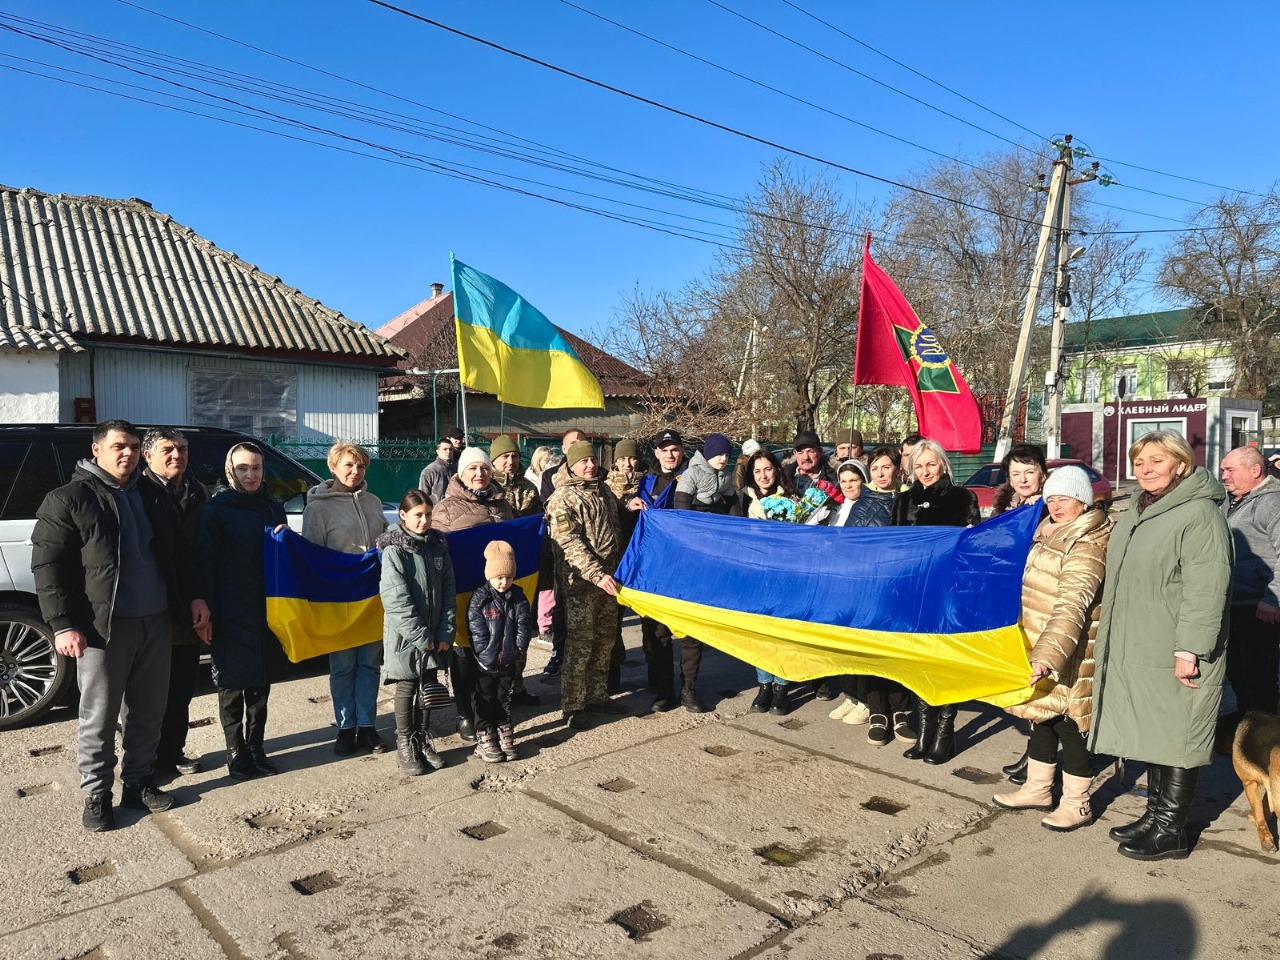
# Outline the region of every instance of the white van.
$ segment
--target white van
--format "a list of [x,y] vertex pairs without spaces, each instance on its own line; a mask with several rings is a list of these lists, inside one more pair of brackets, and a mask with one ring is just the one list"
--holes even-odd
[[[93,425],[0,425],[0,730],[34,722],[62,699],[74,685],[74,666],[54,650],[52,631],[41,619],[31,568],[31,537],[37,510],[46,493],[68,481],[78,460],[90,457]],[[226,453],[235,443],[251,439],[265,450],[265,480],[273,495],[284,503],[291,527],[300,530],[306,491],[321,481],[313,472],[258,440],[231,430],[202,427],[178,427],[188,439],[190,452],[189,473],[211,490],[223,478]]]

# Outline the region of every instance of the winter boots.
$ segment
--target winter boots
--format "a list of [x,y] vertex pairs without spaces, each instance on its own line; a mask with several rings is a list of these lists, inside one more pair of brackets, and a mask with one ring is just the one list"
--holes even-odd
[[507,761],[513,761],[518,758],[514,738],[514,732],[512,724],[507,724],[498,727],[497,731],[499,746],[504,756]]
[[997,794],[992,799],[995,804],[1006,809],[1023,809],[1050,810],[1054,808],[1052,800],[1052,792],[1057,764],[1028,760],[1027,782],[1015,791]]
[[933,745],[924,758],[925,763],[935,765],[946,763],[955,756],[955,736],[954,727],[958,709],[956,705],[951,704],[938,707],[938,724]]
[[1147,808],[1139,819],[1123,826],[1112,828],[1109,832],[1109,838],[1119,843],[1133,840],[1145,834],[1150,828],[1154,819],[1154,813],[1161,787],[1164,768],[1154,764],[1149,764],[1147,774]]
[[931,749],[936,736],[938,725],[938,708],[929,706],[922,699],[918,704],[918,735],[915,743],[903,753],[904,758],[911,760],[922,760]]
[[423,762],[428,767],[433,770],[438,770],[445,766],[444,758],[436,751],[430,733],[430,711],[419,709],[416,715],[417,723],[417,739],[416,744]]
[[1159,779],[1159,786],[1154,808],[1150,810],[1152,821],[1146,832],[1119,844],[1118,850],[1122,855],[1131,859],[1147,861],[1185,858],[1189,855],[1190,847],[1186,829],[1199,775],[1199,768],[1162,767]]
[[750,707],[751,712],[758,713],[767,713],[772,705],[773,699],[773,687],[772,683],[761,683],[759,687],[757,695],[753,700]]
[[[1062,793],[1058,806],[1049,816],[1042,819],[1041,824],[1047,829],[1057,832],[1068,832],[1091,823],[1094,817],[1090,801],[1091,776],[1082,777],[1064,773]],[[1035,762],[1028,760],[1028,774],[1030,771],[1030,764]]]
[[237,737],[234,743],[228,745],[226,753],[228,773],[232,779],[242,781],[257,778],[259,774],[250,755],[248,748],[242,737]]
[[774,684],[772,702],[769,710],[770,714],[780,716],[789,714],[792,708],[788,686],[784,684]]
[[401,773],[407,776],[419,776],[425,773],[425,768],[419,755],[414,735],[409,732],[397,731],[395,740],[397,757],[397,765]]
[[501,762],[506,758],[500,746],[497,729],[490,727],[484,727],[476,731],[477,741],[474,756],[486,763],[494,763]]

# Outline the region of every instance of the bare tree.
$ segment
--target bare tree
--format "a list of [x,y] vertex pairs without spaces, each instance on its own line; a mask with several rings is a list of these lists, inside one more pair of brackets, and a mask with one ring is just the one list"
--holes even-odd
[[1232,393],[1262,399],[1280,371],[1280,357],[1274,344],[1280,313],[1280,197],[1274,190],[1264,197],[1228,194],[1193,214],[1189,224],[1197,228],[1178,237],[1162,259],[1159,282],[1171,299],[1181,303],[1190,303],[1197,308],[1205,339],[1227,342],[1236,365]]

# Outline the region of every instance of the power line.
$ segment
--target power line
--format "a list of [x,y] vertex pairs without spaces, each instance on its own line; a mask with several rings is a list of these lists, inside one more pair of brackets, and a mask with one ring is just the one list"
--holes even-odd
[[589,85],[664,111],[778,151],[878,182],[1008,220],[1026,223],[1039,223],[1033,220],[1000,213],[977,204],[941,194],[875,174],[789,146],[739,129],[662,102],[578,73],[394,5],[384,0],[367,0],[367,2],[497,51]]

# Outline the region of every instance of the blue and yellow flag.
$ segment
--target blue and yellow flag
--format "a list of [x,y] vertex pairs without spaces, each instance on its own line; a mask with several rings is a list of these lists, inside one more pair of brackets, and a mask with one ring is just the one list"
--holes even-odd
[[267,621],[292,663],[382,639],[383,609],[380,597],[380,556],[375,549],[360,555],[347,554],[313,543],[288,528],[275,534],[268,528],[264,531]]
[[457,596],[457,616],[458,632],[455,643],[462,646],[470,646],[467,630],[467,608],[473,591],[484,582],[484,549],[493,540],[503,540],[510,544],[515,554],[516,566],[516,585],[523,590],[532,607],[536,612],[536,590],[545,522],[542,514],[505,522],[483,525],[447,534],[446,538],[454,566]]
[[932,705],[979,699],[1001,707],[1023,702],[1032,694],[1025,636],[1019,625],[1022,575],[1041,507],[1035,505],[1006,513],[976,527],[829,528],[750,520],[684,511],[643,511],[617,573],[620,601],[638,613],[665,623],[678,635],[694,637],[768,672],[795,682],[845,674],[867,674],[898,680]]
[[[269,527],[264,531],[267,621],[292,663],[383,639],[383,609],[380,596],[380,553],[374,549],[362,555],[347,554],[312,543],[289,529],[274,534]],[[545,519],[540,515],[502,523],[484,525],[445,535],[456,576],[458,633],[456,642],[467,647],[466,614],[472,591],[484,581],[484,549],[492,540],[504,540],[512,546],[516,560],[516,583],[534,605]]]
[[503,283],[452,258],[451,265],[460,374],[463,384],[494,395],[506,403],[531,408],[605,408],[600,385],[559,330],[543,314]]

